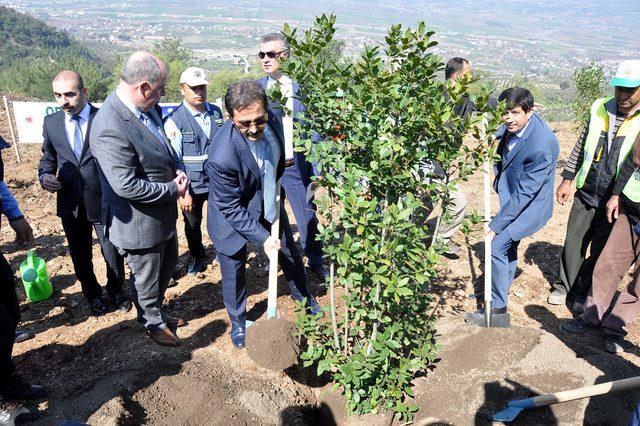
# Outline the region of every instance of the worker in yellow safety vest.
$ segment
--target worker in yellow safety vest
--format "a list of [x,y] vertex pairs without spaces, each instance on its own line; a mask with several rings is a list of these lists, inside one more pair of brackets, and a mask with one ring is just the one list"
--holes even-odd
[[576,313],[581,313],[584,309],[586,298],[592,285],[592,275],[596,262],[606,243],[613,225],[607,220],[606,207],[622,165],[631,150],[640,131],[640,60],[625,60],[619,65],[616,75],[611,82],[615,89],[615,96],[598,99],[592,105],[589,118],[562,172],[562,182],[556,190],[557,201],[561,204],[567,203],[572,192],[572,181],[576,183],[576,191],[568,222],[565,241],[560,260],[559,274],[547,302],[554,305],[567,304]]

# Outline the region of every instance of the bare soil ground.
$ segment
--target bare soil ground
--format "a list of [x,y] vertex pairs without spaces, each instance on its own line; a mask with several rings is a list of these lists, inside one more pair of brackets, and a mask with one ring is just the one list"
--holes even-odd
[[[48,425],[70,420],[98,424],[228,424],[318,424],[343,423],[341,414],[320,395],[324,383],[299,365],[278,373],[255,365],[244,350],[235,350],[228,337],[229,323],[222,301],[219,266],[213,265],[196,277],[185,276],[189,260],[180,218],[178,225],[180,244],[177,287],[168,289],[166,307],[171,314],[188,319],[189,325],[177,331],[184,344],[178,349],[158,347],[135,321],[135,313],[112,313],[98,318],[90,316],[72,267],[60,221],[55,214],[55,196],[42,190],[36,182],[40,145],[21,145],[22,164],[18,164],[12,150],[4,150],[5,178],[35,231],[37,254],[46,260],[55,292],[51,299],[38,303],[29,303],[18,285],[24,326],[34,331],[37,337],[14,346],[14,359],[25,378],[46,385],[50,390],[48,401],[30,406],[43,412],[37,424]],[[549,392],[588,384],[595,377],[606,379],[638,374],[640,329],[637,323],[629,327],[629,350],[618,357],[601,352],[602,336],[596,333],[575,337],[559,331],[560,320],[571,316],[566,307],[546,305],[550,284],[555,278],[570,205],[556,206],[554,217],[543,230],[521,242],[519,254],[521,272],[513,284],[510,303],[513,330],[484,333],[460,326],[463,313],[475,310],[477,302],[467,296],[482,291],[483,250],[480,232],[456,237],[465,247],[457,260],[443,260],[440,279],[433,286],[441,326],[442,360],[431,374],[416,381],[416,398],[422,408],[415,423],[451,422],[457,424],[487,424],[487,415],[512,397],[526,397],[532,392]],[[526,424],[554,423],[569,424],[626,424],[634,399],[628,396],[622,399],[602,399],[595,405],[541,411],[538,417],[525,417]],[[266,310],[267,258],[255,250],[248,256],[247,269],[249,320],[258,320]],[[12,243],[13,234],[5,219],[0,234],[0,247],[16,271],[25,254]],[[478,174],[463,184],[472,208],[482,211],[482,175]],[[567,156],[576,138],[570,123],[556,123],[561,146],[561,158]],[[281,284],[278,310],[286,319],[293,320],[294,305]],[[96,241],[92,252],[98,280],[105,281],[105,267]],[[310,275],[310,288],[321,304],[329,303],[325,291],[316,278]],[[11,141],[4,109],[0,108],[0,135]],[[361,420],[370,425],[389,422],[385,415]],[[215,255],[204,230],[210,261]],[[538,362],[524,362],[533,356]]]

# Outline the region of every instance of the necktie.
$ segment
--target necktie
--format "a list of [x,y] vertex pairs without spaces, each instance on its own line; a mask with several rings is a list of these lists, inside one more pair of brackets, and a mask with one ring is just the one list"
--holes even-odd
[[165,144],[165,137],[160,131],[155,121],[149,113],[141,112],[140,118],[143,123],[154,135],[159,141]]
[[72,115],[71,118],[72,122],[74,122],[74,131],[72,149],[75,156],[79,161],[82,154],[83,146],[83,137],[82,130],[80,124],[81,117],[78,115]]
[[264,151],[263,193],[264,201],[264,218],[270,223],[274,222],[276,214],[276,172],[274,162],[273,153],[269,139],[265,137],[262,140]]

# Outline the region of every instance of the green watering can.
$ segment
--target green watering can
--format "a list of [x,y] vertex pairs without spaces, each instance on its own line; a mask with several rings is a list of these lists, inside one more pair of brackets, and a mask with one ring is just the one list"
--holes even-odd
[[34,255],[33,250],[28,250],[26,259],[20,264],[20,273],[25,290],[25,292],[30,301],[35,302],[41,301],[50,297],[53,293],[53,289],[48,277],[45,260]]

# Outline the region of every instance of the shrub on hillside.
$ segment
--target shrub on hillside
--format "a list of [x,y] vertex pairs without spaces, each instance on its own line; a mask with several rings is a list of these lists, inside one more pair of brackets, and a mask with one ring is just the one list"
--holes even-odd
[[577,122],[576,127],[577,130],[581,129],[589,118],[591,106],[596,99],[604,96],[605,78],[603,69],[599,64],[593,63],[578,69],[574,72],[573,79],[576,88],[575,99],[571,106]]

